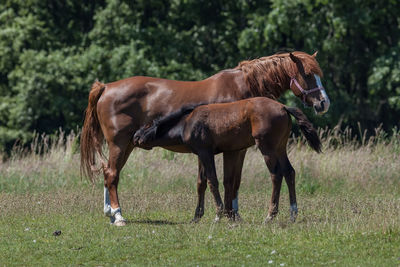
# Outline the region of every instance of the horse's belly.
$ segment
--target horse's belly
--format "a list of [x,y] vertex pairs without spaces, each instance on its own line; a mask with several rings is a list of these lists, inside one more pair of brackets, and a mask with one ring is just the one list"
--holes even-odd
[[192,151],[188,146],[182,145],[177,145],[175,146],[162,146],[162,148],[175,152],[182,153],[192,153]]

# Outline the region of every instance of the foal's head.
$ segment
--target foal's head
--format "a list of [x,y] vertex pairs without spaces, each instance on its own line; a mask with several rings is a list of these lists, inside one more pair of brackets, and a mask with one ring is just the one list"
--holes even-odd
[[328,111],[330,103],[330,101],[322,85],[321,81],[320,76],[322,76],[322,72],[315,58],[317,53],[316,51],[313,55],[309,55],[305,53],[300,53],[296,56],[294,53],[290,53],[289,55],[292,61],[296,64],[297,70],[291,77],[290,88],[297,97],[301,98],[304,104],[308,106],[312,106],[317,114],[322,114]]

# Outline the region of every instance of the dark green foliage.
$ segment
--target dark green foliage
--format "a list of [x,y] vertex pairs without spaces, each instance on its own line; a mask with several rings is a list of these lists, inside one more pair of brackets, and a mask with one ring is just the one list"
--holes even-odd
[[[319,50],[318,58],[325,75],[323,82],[332,101],[332,108],[324,117],[312,117],[315,124],[321,126],[332,126],[339,123],[357,129],[356,122],[360,122],[363,129],[372,129],[381,123],[386,130],[400,125],[400,22],[399,18],[400,6],[396,0],[351,0],[285,1],[241,0],[235,1],[163,0],[147,1],[109,0],[105,1],[73,0],[60,1],[42,0],[3,0],[0,5],[0,150],[9,150],[17,138],[27,143],[35,132],[53,133],[61,127],[67,131],[75,129],[81,125],[91,83],[97,78],[102,81],[108,82],[136,75],[145,75],[184,80],[200,80],[222,69],[234,67],[240,60],[269,55],[283,48],[292,48],[310,53]],[[300,103],[290,93],[281,100],[291,105]]]

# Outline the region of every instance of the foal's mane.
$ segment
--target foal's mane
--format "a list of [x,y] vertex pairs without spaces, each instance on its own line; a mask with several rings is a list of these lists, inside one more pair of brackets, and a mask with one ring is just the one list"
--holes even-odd
[[[288,85],[291,77],[295,77],[299,71],[296,65],[287,53],[280,52],[273,55],[256,59],[243,61],[239,63],[235,69],[241,70],[244,74],[245,80],[251,92],[252,96],[265,96],[276,100],[285,90],[289,89]],[[305,74],[316,74],[322,77],[322,72],[318,63],[313,56],[303,52],[296,51],[296,52],[291,53],[300,59],[304,68]]]

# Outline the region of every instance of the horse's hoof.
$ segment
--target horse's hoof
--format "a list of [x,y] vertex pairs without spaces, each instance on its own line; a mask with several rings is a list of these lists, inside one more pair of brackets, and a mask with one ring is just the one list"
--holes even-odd
[[215,220],[214,218],[214,223],[218,223],[221,219],[221,216],[220,215],[216,215]]
[[191,221],[191,223],[196,223],[200,222],[200,219],[202,218],[198,217],[194,217]]
[[242,220],[242,219],[239,213],[237,212],[235,212],[233,216],[233,220],[237,222],[241,222]]
[[224,210],[223,215],[229,219],[229,220],[233,220],[234,219],[234,215],[235,215],[233,210]]
[[127,224],[126,220],[118,220],[120,221],[116,221],[112,224],[115,226],[119,226],[118,227],[122,226],[126,226]]
[[272,222],[274,218],[273,216],[268,215],[264,221],[264,224],[268,224]]

